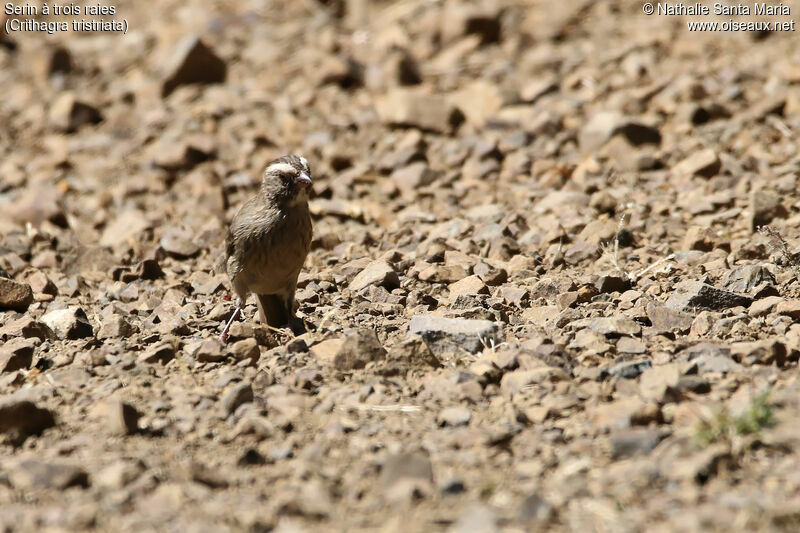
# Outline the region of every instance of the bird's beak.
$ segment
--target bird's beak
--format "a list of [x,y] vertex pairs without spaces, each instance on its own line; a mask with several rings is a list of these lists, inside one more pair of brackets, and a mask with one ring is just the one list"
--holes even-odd
[[313,183],[311,177],[306,173],[305,172],[301,172],[297,179],[297,181],[300,185],[301,187],[306,188],[310,187]]

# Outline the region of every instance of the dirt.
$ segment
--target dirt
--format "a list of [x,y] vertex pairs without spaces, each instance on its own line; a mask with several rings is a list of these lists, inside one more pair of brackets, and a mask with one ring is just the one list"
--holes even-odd
[[[119,2],[107,18],[128,23],[128,32],[13,32],[0,38],[0,423],[0,522],[2,531],[768,531],[795,531],[799,522],[800,218],[798,127],[800,123],[800,64],[794,32],[689,32],[684,17],[643,14],[641,2],[292,1],[267,2]],[[255,189],[267,161],[292,152],[308,158],[313,176],[314,241],[298,285],[299,314],[310,331],[297,337],[259,325],[252,300],[223,347],[216,338],[233,311],[229,281],[216,271],[228,221]],[[25,16],[22,20],[74,20],[72,16]]]

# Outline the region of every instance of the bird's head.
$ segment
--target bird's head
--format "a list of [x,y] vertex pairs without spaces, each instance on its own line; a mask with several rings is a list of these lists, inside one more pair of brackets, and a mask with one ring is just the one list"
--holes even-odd
[[296,155],[288,155],[276,159],[269,163],[263,173],[262,189],[267,196],[284,204],[292,205],[308,200],[308,193],[313,183],[308,162],[304,157]]

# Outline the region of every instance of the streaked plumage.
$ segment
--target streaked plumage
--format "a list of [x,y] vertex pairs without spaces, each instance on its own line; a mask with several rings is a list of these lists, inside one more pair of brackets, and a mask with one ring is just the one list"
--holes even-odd
[[237,309],[219,338],[226,343],[228,329],[240,311],[250,293],[256,293],[261,320],[274,327],[290,326],[295,330],[300,329],[298,324],[294,323],[294,297],[297,279],[309,250],[312,236],[312,226],[308,204],[308,190],[311,185],[310,171],[306,159],[295,155],[288,155],[272,161],[265,170],[258,194],[244,203],[231,222],[226,241],[225,267],[238,299]]

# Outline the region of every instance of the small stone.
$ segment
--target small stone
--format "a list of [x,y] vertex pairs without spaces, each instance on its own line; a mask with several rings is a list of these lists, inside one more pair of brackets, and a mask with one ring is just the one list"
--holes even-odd
[[12,397],[0,398],[0,433],[8,435],[13,443],[18,444],[22,442],[29,436],[41,434],[44,430],[57,425],[54,416],[50,410],[37,407],[33,402],[25,400],[18,400]]
[[784,196],[780,195],[774,191],[763,189],[759,189],[751,192],[749,209],[750,219],[750,228],[753,232],[760,227],[768,224],[775,219],[788,217],[788,211],[782,202]]
[[27,281],[30,285],[34,293],[39,294],[57,295],[58,291],[57,287],[47,275],[40,271],[35,271],[27,277]]
[[659,333],[669,333],[676,332],[685,333],[691,328],[694,318],[692,314],[667,307],[659,303],[651,302],[646,305],[646,312],[649,319],[654,330]]
[[[154,164],[159,167],[172,172],[183,170],[189,170],[201,163],[215,157],[217,152],[217,148],[214,138],[205,134],[196,133],[183,136],[179,139],[165,138],[158,141],[152,148],[152,159]],[[191,241],[191,236],[185,228],[171,228],[169,231],[177,232],[173,242],[166,241],[166,245],[176,249],[176,256],[182,256],[185,252],[182,248],[190,250],[195,246]],[[167,239],[173,239],[169,235]],[[166,248],[162,242],[162,247]]]
[[442,482],[439,487],[442,494],[445,495],[455,495],[464,493],[466,491],[466,487],[463,481],[459,478],[451,477]]
[[131,435],[139,431],[138,424],[140,414],[133,405],[126,402],[114,399],[103,401],[97,408],[97,412],[104,420],[104,426],[105,430],[114,435]]
[[679,399],[679,394],[677,394],[678,385],[681,375],[680,371],[677,364],[671,364],[654,366],[645,370],[640,379],[640,385],[639,390],[642,398],[659,403],[664,403],[671,400],[675,400]]
[[459,518],[447,531],[447,533],[499,533],[498,520],[496,513],[486,506],[482,504],[469,506],[469,509],[462,513]]
[[599,405],[589,410],[589,418],[596,427],[607,429],[625,429],[634,425],[645,425],[660,419],[661,413],[657,405],[645,403],[637,397],[630,397]]
[[419,275],[419,280],[431,283],[454,283],[467,277],[469,274],[462,266],[456,265],[449,266],[445,265],[431,265],[423,270]]
[[704,373],[711,373],[726,374],[730,372],[737,372],[743,369],[743,366],[736,362],[728,355],[719,355],[705,354],[693,360],[697,364],[699,372]]
[[674,166],[672,171],[677,175],[685,175],[689,176],[698,175],[708,178],[712,177],[720,171],[721,167],[721,161],[713,149],[709,148],[694,153]]
[[594,283],[595,287],[600,294],[604,294],[616,292],[622,293],[631,288],[631,281],[626,277],[618,275],[601,275]]
[[344,337],[342,343],[333,360],[333,364],[336,369],[346,371],[364,368],[367,364],[373,361],[383,360],[386,355],[386,351],[381,344],[375,331],[371,329],[362,328],[348,331]]
[[701,311],[694,319],[689,332],[691,336],[697,337],[701,337],[706,335],[710,332],[712,328],[717,322],[720,317],[720,313],[715,313],[707,311]]
[[103,321],[97,336],[100,339],[124,339],[131,335],[134,331],[134,329],[128,321],[121,315],[114,315]]
[[480,260],[474,267],[473,271],[475,275],[479,276],[481,280],[489,286],[496,286],[503,285],[508,279],[508,272],[503,268],[496,268]]
[[344,343],[342,338],[330,338],[311,346],[310,351],[316,360],[324,364],[331,364]]
[[200,247],[193,242],[194,237],[190,230],[183,227],[173,227],[168,229],[160,241],[160,245],[168,255],[180,259],[186,259],[194,256],[200,251]]
[[506,99],[500,87],[495,83],[479,79],[468,83],[450,95],[451,100],[465,116],[467,122],[477,128],[481,128],[485,126],[488,120],[497,114]]
[[154,364],[155,363],[160,363],[165,364],[174,358],[175,352],[175,348],[171,342],[161,342],[149,348],[138,357],[138,361],[141,362]]
[[65,47],[57,45],[47,49],[45,54],[37,57],[37,62],[36,67],[37,73],[43,81],[57,74],[67,74],[73,70],[73,63],[70,51]]
[[400,280],[397,274],[394,270],[386,261],[381,260],[377,260],[371,262],[358,274],[353,278],[348,287],[351,291],[357,292],[369,286],[380,286],[385,288],[390,291],[400,286]]
[[309,63],[308,75],[317,86],[321,86],[333,84],[346,89],[356,87],[362,84],[362,73],[363,69],[359,64],[349,57],[344,57],[331,54],[326,54]]
[[198,362],[219,362],[225,360],[225,354],[222,346],[217,339],[206,339],[189,352]]
[[[748,310],[748,315],[752,317],[758,317],[765,316],[771,313],[776,309],[777,305],[785,301],[785,299],[779,296],[770,296],[754,301],[750,306]],[[800,312],[800,305],[798,308],[798,312]]]
[[430,94],[416,89],[394,89],[377,103],[377,112],[382,122],[389,125],[413,127],[426,131],[430,131],[438,133],[449,133],[463,121],[463,114],[443,96]]
[[501,343],[500,332],[496,323],[485,320],[475,320],[446,318],[429,315],[417,315],[412,317],[409,327],[409,334],[417,334],[421,336],[433,353],[438,355],[463,349],[470,353],[476,353],[493,343],[497,344]]
[[57,129],[68,133],[76,131],[81,127],[88,124],[95,124],[102,121],[102,116],[96,108],[85,102],[78,100],[75,94],[71,92],[65,92],[59,96],[50,108],[49,116],[49,120],[53,127]]
[[526,288],[514,286],[506,284],[500,287],[500,295],[506,303],[514,305],[521,306],[529,300],[530,294]]
[[442,39],[447,43],[468,36],[474,35],[480,38],[480,44],[485,45],[500,42],[502,37],[502,10],[497,5],[490,3],[478,3],[473,5],[465,3],[447,2],[441,17],[441,29]]
[[580,131],[578,137],[578,142],[582,150],[587,151],[593,151],[601,147],[612,137],[614,131],[624,118],[619,112],[613,111],[603,111],[595,114],[586,122]]
[[226,80],[227,68],[225,62],[221,59],[196,36],[189,36],[179,43],[168,62],[164,70],[166,75],[162,85],[162,97],[168,96],[179,86],[189,84],[201,84],[222,83]]
[[[644,360],[628,361],[615,364],[608,369],[608,375],[626,379],[634,379],[641,375],[646,370],[652,367],[652,362],[649,358]],[[628,337],[621,337],[619,343],[624,339],[628,339]]]
[[676,285],[676,289],[665,303],[667,307],[683,311],[691,311],[695,309],[722,310],[738,306],[749,307],[753,299],[747,296],[718,289],[700,281],[695,282],[686,282]]
[[[763,291],[766,286],[772,286],[776,285],[776,281],[769,269],[762,265],[740,265],[732,269],[727,277],[724,286],[725,289],[733,292],[744,293],[757,298],[767,296]],[[762,296],[756,296],[756,291]]]
[[26,339],[15,338],[0,346],[0,373],[6,373],[18,370],[27,370],[31,366],[36,345],[36,342]]
[[78,339],[93,336],[93,330],[84,311],[79,307],[72,306],[68,308],[51,311],[42,316],[41,321],[49,327],[59,339]]
[[323,374],[319,370],[311,368],[303,368],[296,371],[294,375],[294,384],[298,389],[307,390],[313,390],[323,383]]
[[57,463],[52,463],[35,460],[23,460],[12,465],[8,472],[9,480],[14,488],[20,490],[43,489],[61,490],[76,486],[85,488],[89,485],[88,474],[80,467],[76,465]]
[[260,359],[260,350],[256,338],[247,338],[236,342],[230,348],[232,354],[237,361],[249,360],[251,364],[255,364]]
[[449,426],[454,427],[468,424],[472,417],[470,410],[464,407],[458,406],[450,407],[444,409],[439,412],[437,419],[440,426]]
[[726,468],[725,464],[731,465],[733,461],[731,453],[730,445],[723,443],[713,444],[688,458],[677,461],[671,463],[667,472],[665,472],[667,478],[680,481],[689,480],[702,485],[719,472]]
[[553,507],[545,500],[537,494],[529,494],[520,504],[517,510],[517,519],[524,522],[534,521],[539,522],[545,522],[549,520],[553,513]]
[[415,195],[419,189],[435,182],[439,176],[439,172],[434,171],[426,162],[418,161],[396,169],[391,174],[389,178],[401,193],[408,195]]
[[757,365],[770,365],[775,364],[779,367],[783,367],[786,362],[787,352],[786,344],[776,339],[764,339],[759,341],[730,343],[730,349],[731,357],[736,361],[746,366]]
[[666,435],[662,432],[658,430],[646,428],[631,428],[613,433],[610,438],[611,452],[612,459],[617,460],[638,456],[646,456],[663,440]]
[[790,317],[794,320],[800,320],[800,300],[786,300],[776,304],[774,311],[781,315],[785,315]]
[[620,135],[629,145],[638,146],[646,144],[659,144],[661,140],[661,135],[657,129],[634,119],[626,117],[618,112],[614,111],[603,111],[592,116],[579,133],[578,141],[582,150],[590,152],[598,149],[613,137]]
[[212,489],[224,488],[228,486],[229,482],[220,471],[212,468],[197,461],[192,460],[188,467],[188,476],[191,480],[206,486]]
[[600,333],[587,328],[577,331],[574,338],[567,347],[586,353],[595,354],[602,354],[607,352],[611,349],[611,345],[607,340],[606,336]]
[[717,238],[713,231],[709,228],[705,227],[692,226],[688,230],[683,240],[682,249],[687,251],[694,250],[708,252],[714,249]]
[[472,275],[450,284],[448,288],[451,297],[455,297],[462,295],[489,294],[489,291],[486,285],[478,275]]
[[247,448],[239,457],[237,461],[237,466],[250,466],[261,465],[266,464],[266,459],[259,451],[254,448]]
[[122,459],[108,465],[92,476],[92,484],[101,487],[113,489],[120,489],[134,481],[145,471],[145,467],[142,461],[134,459]]
[[645,353],[647,349],[646,345],[641,341],[637,339],[629,337],[622,337],[617,341],[616,348],[617,352],[623,354],[636,354],[636,355]]
[[26,311],[34,299],[32,290],[29,284],[15,281],[4,277],[0,277],[0,310],[9,310]]
[[42,340],[51,339],[55,339],[55,334],[48,326],[27,316],[21,318],[7,323],[0,328],[0,338],[16,337],[19,336],[26,338],[38,338]]
[[407,478],[418,479],[433,483],[433,470],[431,462],[428,456],[425,452],[419,451],[417,452],[411,452],[401,453],[387,457],[382,466],[378,481],[379,485],[385,489],[389,489],[399,481]]
[[600,317],[596,318],[579,319],[570,323],[570,327],[579,330],[579,329],[588,328],[607,337],[617,337],[625,335],[634,336],[641,334],[641,326],[634,321],[628,318],[616,317]]
[[389,348],[386,358],[385,363],[380,372],[384,375],[403,375],[415,369],[422,371],[426,371],[432,368],[438,368],[442,366],[441,362],[431,351],[420,336],[416,335],[412,335]]
[[570,380],[569,376],[562,368],[551,366],[542,366],[527,370],[517,370],[504,374],[501,380],[500,385],[501,390],[509,396],[513,396],[523,391],[526,386],[553,383]]
[[251,384],[247,382],[243,382],[234,385],[224,394],[220,400],[220,405],[224,414],[228,416],[235,412],[238,407],[245,403],[253,402],[254,398],[254,395]]

